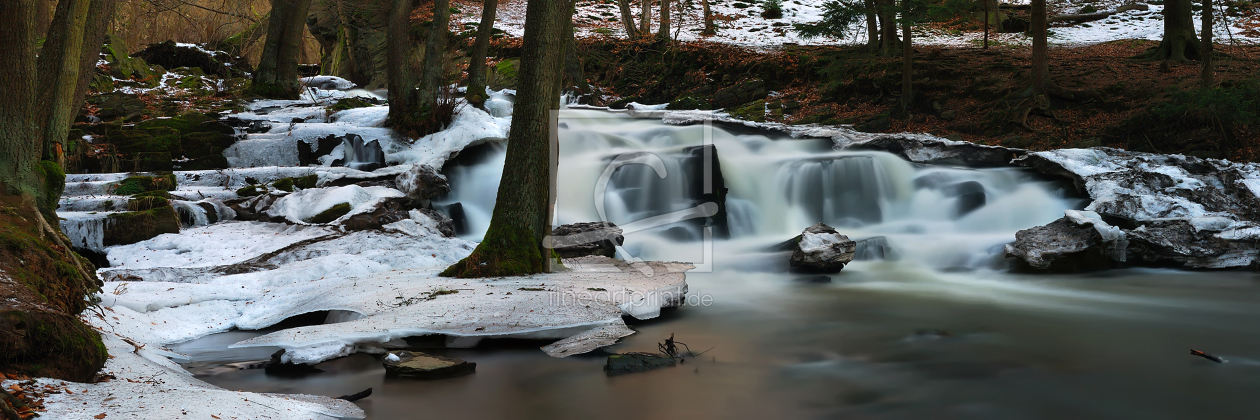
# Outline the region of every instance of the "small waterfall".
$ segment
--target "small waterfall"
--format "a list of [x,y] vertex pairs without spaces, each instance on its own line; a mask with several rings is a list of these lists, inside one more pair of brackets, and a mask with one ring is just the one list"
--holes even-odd
[[104,234],[108,220],[108,213],[89,214],[85,213],[61,213],[60,227],[62,231],[69,239],[72,247],[85,249],[98,252],[104,249]]
[[354,169],[370,172],[385,166],[385,155],[379,142],[375,140],[367,142],[360,136],[356,135],[348,135],[343,138],[342,149],[344,154],[344,158],[343,162],[344,166]]
[[[1017,169],[972,169],[916,165],[890,153],[834,151],[830,140],[796,139],[756,133],[736,133],[703,125],[675,126],[605,112],[567,110],[560,116],[569,128],[560,130],[560,163],[555,224],[608,220],[626,229],[625,250],[640,258],[697,261],[703,259],[695,240],[702,238],[705,225],[720,240],[724,229],[731,239],[715,242],[717,261],[742,267],[772,260],[747,254],[751,250],[761,250],[799,234],[806,227],[819,222],[830,224],[855,240],[862,240],[860,261],[891,259],[938,269],[987,267],[1000,260],[1001,245],[1013,240],[1016,231],[1052,221],[1077,204],[1057,196],[1052,187]],[[495,149],[476,162],[453,163],[443,170],[451,180],[452,192],[438,203],[460,203],[469,229],[462,237],[478,240],[488,226],[505,157],[504,149]],[[726,192],[724,201],[700,191],[705,172],[695,150],[712,143],[716,160],[710,163],[712,185]],[[720,201],[724,217],[719,220],[700,210],[706,201]]]

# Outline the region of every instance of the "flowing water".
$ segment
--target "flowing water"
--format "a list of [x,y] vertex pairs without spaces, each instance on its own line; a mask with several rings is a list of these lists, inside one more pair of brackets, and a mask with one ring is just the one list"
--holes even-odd
[[[274,378],[232,363],[265,359],[266,350],[226,350],[226,345],[260,333],[232,331],[171,347],[194,358],[186,366],[203,379],[230,390],[341,395],[375,387],[373,396],[359,402],[372,418],[870,418],[875,419],[930,418],[1256,418],[1260,410],[1253,398],[1260,385],[1260,278],[1251,273],[1126,270],[1083,275],[1024,275],[1007,272],[1000,249],[1018,230],[1052,221],[1083,202],[1063,195],[1060,186],[1019,171],[916,166],[887,153],[833,151],[829,141],[793,139],[699,125],[679,127],[595,111],[567,111],[563,117],[557,223],[608,220],[628,229],[622,258],[694,261],[699,268],[688,275],[692,299],[655,320],[630,322],[639,333],[624,339],[610,351],[651,351],[670,334],[702,354],[673,369],[607,378],[602,371],[603,353],[554,360],[537,350],[538,342],[488,340],[480,348],[434,350],[478,363],[475,375],[439,381],[388,380],[375,357],[357,355],[320,364],[323,373],[299,379]],[[825,222],[860,242],[860,258],[823,284],[815,277],[786,274],[787,253],[775,247],[816,222]],[[478,239],[488,224],[504,156],[499,146],[473,164],[447,168],[454,190],[441,204],[461,203],[470,239]],[[723,218],[705,204],[722,187],[729,189]],[[1188,354],[1191,347],[1226,358],[1221,365]]]

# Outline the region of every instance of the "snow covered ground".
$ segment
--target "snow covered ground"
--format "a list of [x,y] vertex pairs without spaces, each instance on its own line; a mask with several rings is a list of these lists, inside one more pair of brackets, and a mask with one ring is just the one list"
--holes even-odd
[[[791,0],[783,2],[783,18],[767,19],[760,16],[763,2],[758,0],[731,0],[713,3],[711,7],[720,28],[716,36],[702,37],[703,15],[699,3],[675,11],[671,25],[676,39],[686,41],[700,40],[760,48],[772,48],[787,44],[816,44],[820,45],[863,44],[867,39],[864,27],[855,25],[844,38],[828,37],[804,40],[791,27],[795,24],[813,23],[821,20],[824,0]],[[1149,5],[1149,11],[1128,11],[1101,21],[1051,28],[1051,43],[1064,46],[1085,45],[1123,39],[1139,39],[1158,40],[1162,38],[1162,5]],[[581,37],[606,36],[625,37],[616,1],[579,3],[575,27]],[[921,45],[964,47],[978,47],[984,34],[978,32],[944,31],[923,27],[914,29],[915,42]],[[501,1],[496,27],[513,36],[522,36],[524,31],[525,0]],[[1099,1],[1066,0],[1049,2],[1050,15],[1078,13],[1083,6],[1091,5],[1100,11],[1108,11],[1125,4],[1138,3],[1131,0],[1103,0]],[[1260,43],[1260,36],[1244,36],[1236,18],[1221,19],[1222,13],[1218,13],[1215,31],[1217,42]],[[1031,39],[1023,34],[1007,34],[991,33],[991,42],[1022,46],[1031,44]],[[452,15],[455,22],[480,22],[480,8],[474,5],[461,6],[463,13]],[[653,11],[654,21],[653,31],[657,31],[659,8]],[[1200,28],[1200,12],[1194,12],[1194,28]],[[1026,0],[1002,1],[1008,4],[1029,4]],[[638,2],[631,2],[634,15],[638,19]]]

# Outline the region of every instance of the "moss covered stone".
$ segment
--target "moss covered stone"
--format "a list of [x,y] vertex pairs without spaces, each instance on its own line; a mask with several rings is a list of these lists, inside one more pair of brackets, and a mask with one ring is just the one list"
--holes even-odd
[[349,98],[345,98],[338,101],[328,109],[331,111],[336,112],[352,109],[368,107],[373,106],[373,104],[357,97],[351,97]]
[[320,224],[329,223],[349,213],[353,209],[349,203],[341,203],[331,207],[306,221],[307,223],[316,224]]
[[117,195],[133,195],[150,191],[172,191],[176,189],[176,177],[172,174],[166,174],[157,176],[134,176],[126,178],[114,187],[113,193]]
[[237,195],[241,197],[252,197],[260,195],[266,192],[266,188],[261,186],[255,185],[250,185],[236,190]]
[[165,198],[152,196],[136,196],[129,200],[127,208],[128,211],[135,212],[151,210],[161,207],[170,206],[169,200]]
[[315,188],[318,181],[318,176],[313,174],[302,177],[293,177],[283,178],[273,182],[272,186],[280,190],[288,192],[292,192],[295,188],[300,189],[308,189]]
[[171,206],[164,206],[142,211],[111,214],[107,219],[104,235],[104,245],[109,246],[130,244],[146,240],[167,233],[179,233],[181,224],[178,214]]
[[[54,211],[58,205],[58,201],[64,189],[65,183],[65,175],[60,166],[54,162],[48,161],[41,161],[36,164],[35,172],[40,181],[42,186],[40,207],[41,211],[50,212]],[[58,220],[54,217],[48,220]]]

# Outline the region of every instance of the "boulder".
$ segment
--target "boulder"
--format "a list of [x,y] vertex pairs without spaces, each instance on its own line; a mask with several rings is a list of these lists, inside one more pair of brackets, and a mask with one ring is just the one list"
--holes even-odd
[[1125,234],[1118,229],[1107,224],[1094,212],[1067,210],[1066,216],[1046,225],[1023,230],[1016,233],[1016,241],[1005,246],[1005,255],[1009,258],[1018,258],[1024,268],[1062,272],[1077,272],[1115,268],[1125,261]]
[[213,75],[223,78],[239,77],[252,70],[246,59],[239,57],[233,57],[223,52],[209,52],[204,48],[178,44],[170,40],[163,42],[149,45],[143,50],[132,55],[133,57],[140,58],[149,64],[161,66],[168,69],[174,69],[183,67],[200,69],[204,74]]
[[636,352],[632,353],[615,354],[608,356],[604,369],[607,375],[611,376],[630,373],[634,373],[669,367],[673,367],[677,365],[677,361],[670,357],[661,354],[653,353],[645,353]]
[[431,166],[422,164],[413,166],[410,170],[397,176],[395,183],[400,191],[406,194],[409,198],[426,203],[433,198],[447,194],[450,190],[450,186],[446,177]]
[[615,247],[624,244],[624,239],[621,229],[611,223],[591,222],[593,223],[579,223],[564,225],[554,228],[552,232],[552,244],[554,251],[563,258],[574,258],[584,256],[603,256],[611,258],[615,257]]
[[459,376],[474,373],[477,364],[463,360],[417,352],[403,351],[389,352],[384,358],[383,363],[388,376],[410,377],[421,379],[438,379]]
[[806,229],[796,242],[796,247],[791,256],[789,263],[793,271],[816,273],[837,273],[848,263],[854,259],[856,248],[856,243],[825,224],[820,223]]
[[[413,205],[414,201],[408,198],[388,198],[383,200],[371,211],[354,215],[343,221],[342,225],[345,229],[353,231],[362,230],[380,230],[385,225],[410,218],[409,212],[416,207]],[[453,227],[447,227],[451,233],[453,237]],[[435,219],[438,223],[441,227],[441,219]]]
[[103,245],[108,246],[130,244],[150,239],[165,233],[180,233],[181,221],[176,211],[168,204],[150,210],[118,213],[109,215],[105,225],[103,237]]

